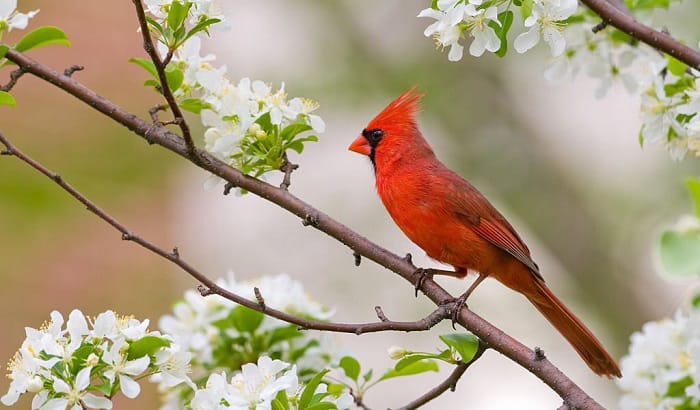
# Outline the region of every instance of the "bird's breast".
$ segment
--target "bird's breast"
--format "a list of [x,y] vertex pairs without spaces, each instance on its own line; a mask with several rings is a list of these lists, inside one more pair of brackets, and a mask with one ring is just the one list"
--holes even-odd
[[377,176],[377,191],[390,216],[409,239],[425,251],[428,256],[438,261],[462,268],[480,271],[485,266],[490,262],[483,259],[489,254],[490,245],[455,217],[455,212],[444,200],[440,184],[429,177],[414,177],[409,173],[384,178],[380,175]]

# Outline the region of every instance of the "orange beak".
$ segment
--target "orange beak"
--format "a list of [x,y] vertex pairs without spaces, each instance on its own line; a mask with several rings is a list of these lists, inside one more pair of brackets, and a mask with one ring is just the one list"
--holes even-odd
[[362,135],[355,139],[352,144],[348,148],[349,150],[365,155],[370,155],[371,151],[371,147],[368,142],[366,138]]

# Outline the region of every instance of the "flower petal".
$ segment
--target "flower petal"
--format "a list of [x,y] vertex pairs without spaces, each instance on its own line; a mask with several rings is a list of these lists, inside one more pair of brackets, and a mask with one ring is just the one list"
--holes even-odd
[[517,36],[514,41],[513,45],[516,51],[521,54],[529,50],[536,45],[539,41],[540,37],[539,32],[537,27],[533,27],[528,31]]

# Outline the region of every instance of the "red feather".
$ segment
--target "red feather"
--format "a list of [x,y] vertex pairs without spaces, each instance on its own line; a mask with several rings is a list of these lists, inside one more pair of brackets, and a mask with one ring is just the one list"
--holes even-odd
[[609,377],[622,375],[614,360],[590,331],[546,286],[537,266],[530,256],[530,251],[512,226],[473,185],[446,167],[438,160],[418,129],[415,116],[419,109],[420,94],[415,93],[415,87],[408,90],[391,103],[368,124],[363,134],[353,142],[350,149],[370,156],[374,162],[377,191],[388,212],[403,232],[433,259],[454,266],[457,277],[470,270],[495,278],[510,288],[523,294],[563,335],[595,373]]

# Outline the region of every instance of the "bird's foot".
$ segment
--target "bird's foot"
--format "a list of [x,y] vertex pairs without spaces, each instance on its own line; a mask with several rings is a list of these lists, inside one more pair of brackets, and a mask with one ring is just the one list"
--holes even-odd
[[471,292],[467,291],[458,298],[454,300],[452,307],[451,316],[452,327],[456,330],[456,324],[460,313],[463,307],[467,307],[466,301]]
[[418,279],[415,284],[415,297],[418,297],[418,293],[426,279],[430,278],[431,280],[434,274],[432,269],[418,268],[415,273],[420,275]]

